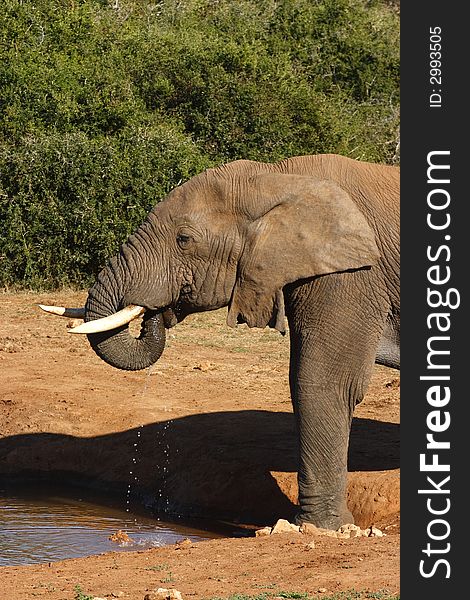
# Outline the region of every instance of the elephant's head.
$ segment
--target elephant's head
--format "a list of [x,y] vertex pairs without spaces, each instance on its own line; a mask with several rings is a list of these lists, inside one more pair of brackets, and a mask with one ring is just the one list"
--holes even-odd
[[[330,273],[373,266],[379,255],[372,229],[349,195],[335,183],[309,177],[264,170],[249,161],[238,161],[220,168],[208,170],[174,190],[150,212],[147,218],[100,274],[90,291],[85,308],[85,323],[76,330],[88,333],[91,345],[105,361],[119,368],[135,370],[147,367],[158,359],[164,346],[164,326],[171,327],[190,313],[228,307],[228,325],[244,322],[251,327],[272,326],[284,332],[285,324],[283,286],[297,280]],[[144,312],[142,334],[136,339],[129,335],[126,323],[118,325],[103,318],[134,305],[134,313]]]

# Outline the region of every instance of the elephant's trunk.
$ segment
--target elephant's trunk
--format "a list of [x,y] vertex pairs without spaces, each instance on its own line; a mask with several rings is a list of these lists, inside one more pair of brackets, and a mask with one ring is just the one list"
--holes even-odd
[[[112,366],[120,369],[133,371],[147,368],[158,360],[164,350],[165,342],[165,327],[162,313],[148,309],[143,316],[140,334],[136,339],[130,334],[128,325],[124,325],[112,330],[87,335],[90,344],[94,351],[106,362]],[[85,307],[85,321],[87,322],[114,314],[125,307],[123,283],[125,279],[125,269],[122,264],[119,257],[115,257],[100,274],[96,282],[89,291],[88,297]]]

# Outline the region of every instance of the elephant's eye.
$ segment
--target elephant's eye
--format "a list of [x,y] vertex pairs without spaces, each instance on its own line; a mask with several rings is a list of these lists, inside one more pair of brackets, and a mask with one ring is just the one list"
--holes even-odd
[[187,248],[190,244],[191,243],[193,238],[189,235],[185,234],[178,234],[177,239],[177,241],[178,245],[182,248]]

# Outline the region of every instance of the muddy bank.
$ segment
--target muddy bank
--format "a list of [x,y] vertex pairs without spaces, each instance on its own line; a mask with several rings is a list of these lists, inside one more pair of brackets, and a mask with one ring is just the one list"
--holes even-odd
[[[89,437],[81,437],[49,432],[11,435],[0,440],[0,480],[8,481],[40,478],[54,482],[59,475],[62,482],[104,489],[123,499],[129,494],[133,502],[143,501],[157,510],[178,515],[259,522],[273,522],[279,515],[293,520],[297,502],[293,421],[291,413],[242,410],[184,416],[123,431]],[[354,423],[350,450],[348,502],[358,525],[367,526],[399,511],[398,440],[398,425],[358,417]]]

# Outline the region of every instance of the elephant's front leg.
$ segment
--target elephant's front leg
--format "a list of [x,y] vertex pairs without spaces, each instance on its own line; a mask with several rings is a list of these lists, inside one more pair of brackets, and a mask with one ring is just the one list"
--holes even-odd
[[354,522],[346,505],[347,463],[350,428],[355,405],[361,401],[368,385],[386,314],[385,302],[365,297],[361,290],[365,287],[345,286],[354,282],[354,274],[348,273],[329,276],[293,289],[288,300],[291,343],[290,384],[299,440],[298,482],[300,508],[297,522],[310,522],[320,527],[336,529],[343,524]]
[[348,441],[352,414],[342,396],[341,382],[333,382],[318,384],[310,378],[300,376],[293,385],[293,394],[299,442],[298,481],[300,510],[297,516],[297,523],[310,522],[320,527],[337,530],[342,524],[355,522],[346,505],[347,461]]

